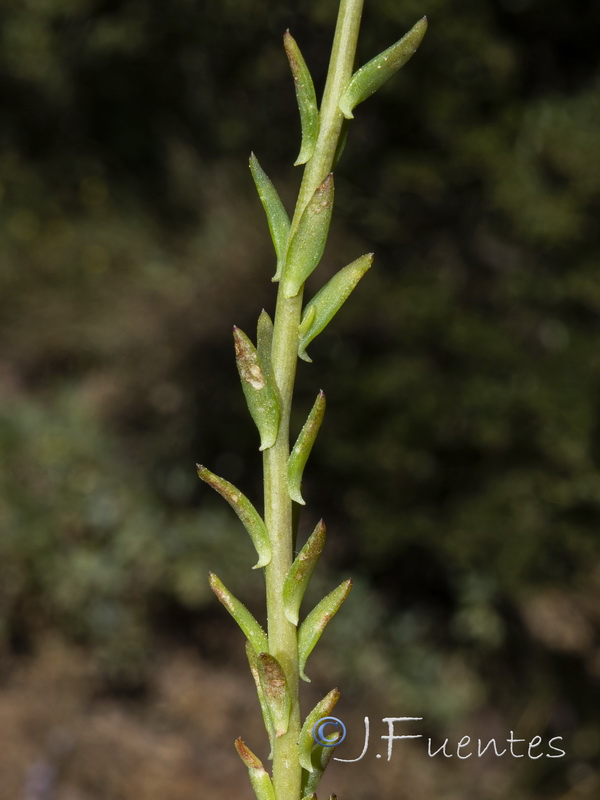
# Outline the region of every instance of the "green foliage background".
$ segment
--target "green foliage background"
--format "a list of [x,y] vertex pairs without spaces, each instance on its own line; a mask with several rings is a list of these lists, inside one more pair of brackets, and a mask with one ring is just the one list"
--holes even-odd
[[[376,265],[337,320],[311,347],[314,365],[299,365],[298,426],[320,387],[328,394],[328,413],[305,478],[305,531],[323,514],[331,534],[326,559],[330,571],[357,575],[357,590],[322,649],[335,649],[350,681],[378,682],[441,726],[455,714],[544,705],[540,718],[555,735],[573,736],[570,764],[591,765],[600,751],[598,718],[600,559],[599,339],[600,81],[595,30],[600,12],[591,0],[574,6],[549,0],[374,0],[366,4],[360,50],[361,62],[378,53],[426,12],[431,26],[418,56],[374,99],[359,108],[338,173],[332,239],[313,287],[360,252],[376,250]],[[252,148],[290,203],[300,176],[293,168],[300,130],[280,34],[289,26],[321,86],[337,5],[333,0],[273,4],[260,0],[152,3],[105,0],[8,0],[0,10],[0,264],[1,630],[4,649],[33,648],[39,632],[53,626],[91,646],[116,682],[143,682],[148,655],[166,628],[188,638],[215,608],[204,577],[214,567],[231,586],[247,581],[251,550],[228,509],[199,486],[193,464],[199,459],[258,499],[260,491],[258,444],[238,386],[230,338],[233,322],[249,332],[261,308],[273,309],[273,261],[264,220],[245,165]],[[568,779],[537,766],[529,782],[533,798],[551,779],[568,790]],[[261,614],[259,582],[239,592]]]

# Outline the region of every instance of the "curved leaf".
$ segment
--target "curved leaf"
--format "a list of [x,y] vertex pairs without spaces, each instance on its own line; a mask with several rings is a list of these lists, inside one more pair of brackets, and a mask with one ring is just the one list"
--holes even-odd
[[234,743],[237,751],[240,757],[249,770],[250,781],[254,790],[257,800],[276,800],[275,792],[270,778],[259,758],[246,746],[242,739],[238,737]]
[[424,36],[427,29],[427,17],[422,17],[405,36],[386,50],[368,62],[353,75],[339,103],[339,108],[347,119],[353,119],[352,110],[371,95],[379,88],[414,55]]
[[214,573],[209,572],[209,583],[213,591],[237,623],[256,652],[258,653],[262,652],[268,648],[268,639],[266,634],[255,618],[245,606],[227,589],[219,578]]
[[369,253],[362,256],[342,269],[332,277],[306,306],[299,328],[299,357],[311,363],[312,359],[306,354],[306,347],[329,323],[342,306],[357,284],[373,263],[373,254]]
[[276,273],[272,280],[279,281],[286,254],[290,225],[290,219],[273,184],[260,165],[255,155],[251,153],[249,164],[258,194],[264,209],[277,258]]
[[315,441],[325,412],[326,402],[324,393],[320,391],[315,402],[290,454],[287,465],[287,478],[290,497],[299,504],[306,505],[301,493],[301,484],[305,466]]
[[348,579],[325,597],[318,604],[308,615],[301,625],[298,632],[298,645],[300,677],[304,680],[310,682],[304,671],[307,659],[321,636],[326,625],[337,612],[349,593],[352,585],[352,580]]
[[298,625],[299,611],[301,602],[309,582],[325,544],[326,530],[324,522],[320,520],[313,532],[294,561],[284,582],[283,595],[284,611],[287,619],[294,625]]
[[296,94],[301,120],[302,140],[300,152],[294,166],[306,163],[311,157],[315,148],[319,127],[319,118],[316,95],[311,75],[298,46],[288,29],[284,35],[284,45],[294,80]]
[[231,506],[245,527],[256,549],[259,559],[253,569],[266,566],[271,561],[271,548],[267,529],[263,520],[251,502],[232,484],[224,479],[217,476],[205,467],[197,464],[197,473],[200,478],[218,492]]

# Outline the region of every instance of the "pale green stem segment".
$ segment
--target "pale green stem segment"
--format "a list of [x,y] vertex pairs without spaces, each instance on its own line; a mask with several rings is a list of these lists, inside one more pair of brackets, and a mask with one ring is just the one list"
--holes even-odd
[[255,508],[245,495],[236,487],[224,479],[217,476],[205,467],[197,464],[197,473],[200,478],[218,492],[231,506],[245,527],[256,549],[259,559],[253,569],[261,568],[269,564],[271,559],[271,547],[267,530],[263,520]]
[[326,405],[326,401],[324,393],[320,391],[308,417],[296,441],[289,458],[287,468],[288,485],[290,496],[297,504],[306,505],[301,493],[301,485],[304,469],[322,422]]
[[284,672],[277,659],[268,652],[260,652],[257,661],[259,679],[272,723],[276,740],[288,731],[291,708],[291,698]]
[[268,735],[271,748],[269,759],[272,759],[272,751],[273,747],[274,731],[270,713],[259,676],[258,657],[258,653],[250,643],[246,641],[246,651],[251,673],[255,683],[256,688],[264,724]]
[[340,102],[340,108],[347,120],[353,118],[352,110],[371,95],[378,89],[413,56],[420,44],[427,29],[427,18],[423,16],[404,37],[367,63],[354,74]]
[[276,797],[272,782],[261,761],[245,744],[241,738],[235,739],[235,747],[242,760],[249,770],[249,777],[256,796],[258,800],[276,800]]
[[298,631],[298,644],[300,676],[304,681],[311,682],[304,672],[304,668],[307,660],[329,621],[333,618],[348,595],[352,586],[352,580],[348,579],[341,584],[318,603],[316,607],[310,612],[302,623]]
[[279,428],[280,412],[276,389],[272,382],[271,369],[262,363],[258,352],[246,334],[234,325],[233,331],[235,347],[236,362],[247,406],[259,432],[261,442],[259,450],[263,451],[274,445]]
[[310,757],[315,746],[315,740],[313,736],[313,728],[319,719],[330,715],[333,709],[339,700],[340,694],[338,689],[334,688],[316,705],[306,718],[300,733],[298,744],[299,759],[303,768],[309,772],[313,772],[313,764]]
[[333,175],[330,173],[316,189],[303,212],[296,230],[292,235],[289,243],[283,277],[283,288],[286,298],[296,297],[306,280],[318,265],[325,249],[333,209],[334,191]]
[[290,224],[290,220],[274,185],[260,165],[253,152],[250,157],[250,170],[256,186],[257,191],[265,212],[277,259],[276,272],[272,280],[278,282],[286,255]]
[[268,642],[266,634],[255,618],[248,610],[243,603],[236,598],[224,585],[220,579],[212,572],[209,575],[209,583],[212,590],[237,623],[247,638],[250,644],[257,654],[262,652],[268,648]]
[[286,578],[283,589],[283,599],[286,617],[292,624],[297,625],[299,618],[299,609],[305,592],[325,544],[326,532],[324,521],[320,520],[315,529],[296,558]]
[[299,48],[295,40],[287,30],[284,36],[284,47],[288,58],[294,81],[301,122],[302,139],[300,152],[294,166],[305,164],[313,155],[317,139],[319,126],[319,118],[316,95],[311,75]]
[[299,329],[299,357],[308,362],[313,361],[306,353],[306,347],[329,323],[349,296],[359,281],[371,266],[373,261],[373,254],[370,253],[362,256],[346,266],[331,278],[306,306]]
[[[291,501],[287,484],[287,464],[289,456],[289,420],[297,361],[298,328],[302,309],[302,286],[292,298],[283,292],[280,284],[275,315],[272,356],[273,371],[279,394],[281,417],[277,441],[263,455],[265,486],[265,520],[271,541],[272,559],[265,571],[267,594],[269,652],[277,658],[284,671],[291,700],[291,709],[287,733],[273,741],[273,784],[277,800],[298,800],[301,796],[302,769],[298,761],[297,744],[301,726],[298,692],[299,674],[297,628],[288,620],[282,599],[284,583],[292,564],[295,533]],[[306,165],[293,219],[291,223],[290,235],[296,230],[305,207],[318,187],[331,172],[344,118],[339,108],[339,102],[352,74],[363,4],[363,0],[341,0],[332,52],[320,114],[319,132],[314,152]]]

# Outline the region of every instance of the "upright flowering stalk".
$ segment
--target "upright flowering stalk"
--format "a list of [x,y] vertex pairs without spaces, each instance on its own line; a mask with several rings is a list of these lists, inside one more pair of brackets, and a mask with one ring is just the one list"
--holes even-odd
[[273,768],[270,776],[261,761],[240,738],[235,744],[258,800],[299,800],[316,797],[317,785],[334,748],[316,745],[311,732],[317,720],[331,713],[340,695],[335,688],[302,721],[299,700],[299,680],[309,680],[305,673],[306,662],[329,620],[333,617],[349,593],[352,581],[344,581],[300,621],[300,603],[325,544],[325,526],[321,520],[298,554],[294,553],[293,503],[304,505],[301,489],[303,471],[325,412],[325,395],[319,393],[305,423],[290,450],[290,412],[298,357],[310,361],[305,348],[326,327],[372,264],[373,254],[365,254],[340,270],[308,303],[303,304],[304,282],[318,266],[325,247],[334,203],[333,168],[342,150],[347,120],[353,119],[353,109],[374,92],[414,54],[426,31],[426,18],[421,19],[402,39],[354,73],[353,68],[363,0],[341,0],[327,79],[320,109],[317,103],[312,78],[298,46],[288,30],[284,36],[284,46],[291,67],[301,119],[302,141],[296,165],[306,165],[294,213],[291,221],[274,186],[252,153],[249,166],[266,215],[277,259],[273,280],[279,283],[274,321],[264,310],[258,320],[256,344],[238,328],[234,328],[236,362],[247,405],[258,431],[264,471],[264,511],[262,515],[238,488],[199,465],[198,476],[221,494],[234,509],[250,536],[259,558],[253,568],[264,569],[266,585],[267,631],[213,573],[209,585],[242,629],[247,640],[246,650],[270,744]]

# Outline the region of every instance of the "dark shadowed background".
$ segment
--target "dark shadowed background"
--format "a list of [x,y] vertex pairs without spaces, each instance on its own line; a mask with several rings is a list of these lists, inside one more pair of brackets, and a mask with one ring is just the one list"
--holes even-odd
[[[359,51],[360,63],[386,48],[426,12],[431,25],[418,55],[357,113],[336,178],[336,209],[326,257],[309,284],[309,296],[336,268],[373,249],[376,264],[331,326],[310,346],[314,364],[299,364],[295,426],[299,428],[319,388],[326,390],[329,408],[304,480],[303,536],[324,516],[330,539],[309,597],[314,600],[350,574],[355,588],[310,660],[304,711],[336,684],[343,690],[338,712],[350,731],[339,757],[357,757],[369,715],[372,745],[360,763],[331,765],[325,786],[344,800],[588,800],[600,790],[600,269],[600,71],[597,41],[600,7],[594,0],[367,0]],[[0,800],[183,800],[253,796],[232,742],[240,734],[261,757],[268,755],[240,634],[207,587],[210,568],[263,619],[263,591],[248,538],[229,508],[195,477],[199,460],[260,502],[258,438],[244,406],[233,358],[232,323],[252,334],[260,309],[274,310],[273,253],[246,162],[253,149],[291,209],[299,181],[299,122],[281,36],[289,26],[322,89],[337,7],[335,0],[169,0],[5,0],[0,9],[0,742]],[[521,739],[543,738],[534,755],[458,759],[455,745],[464,735],[505,743],[512,730]],[[392,760],[378,759],[385,717],[424,717],[396,732],[424,734],[414,742],[395,742]],[[561,736],[566,757],[548,758],[550,738]],[[448,756],[427,756],[427,737],[438,747],[448,737]]]

